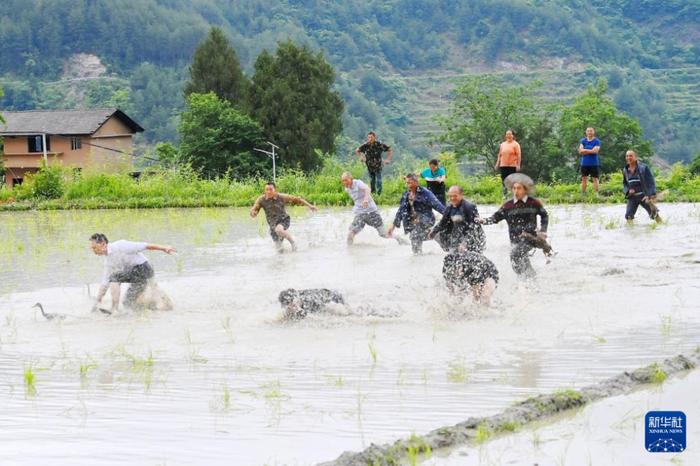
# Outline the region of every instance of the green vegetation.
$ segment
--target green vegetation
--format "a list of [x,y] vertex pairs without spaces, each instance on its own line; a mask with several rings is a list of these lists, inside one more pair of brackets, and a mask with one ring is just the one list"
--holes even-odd
[[268,138],[279,146],[280,167],[299,168],[306,171],[317,169],[322,161],[317,152],[335,153],[335,141],[342,129],[341,116],[343,112],[344,104],[338,93],[331,89],[336,76],[332,66],[328,64],[321,53],[314,53],[307,47],[297,47],[290,41],[278,44],[275,56],[264,50],[256,60],[249,100],[250,115],[262,125]]
[[[248,116],[235,109],[229,101],[219,99],[215,93],[211,92],[207,94],[191,93],[187,100],[187,107],[181,118],[179,129],[181,140],[180,152],[176,156],[176,160],[183,164],[188,164],[204,175],[213,177],[225,175],[229,170],[232,177],[240,178],[255,176],[267,173],[268,161],[253,152],[254,147],[263,141],[263,132],[261,127]],[[161,148],[161,152],[166,151],[167,155],[158,157],[168,157],[167,149]]]
[[244,107],[247,95],[247,81],[241,69],[237,54],[221,28],[213,27],[206,38],[196,49],[190,69],[190,79],[186,85],[184,91],[186,96],[190,96],[192,93],[205,94],[212,92],[220,99],[227,101],[239,109]]
[[[694,154],[695,128],[700,120],[700,88],[698,84],[700,48],[697,44],[699,1],[581,1],[472,0],[461,2],[398,0],[351,0],[325,4],[255,0],[233,3],[222,0],[141,0],[136,11],[129,0],[7,0],[0,4],[0,76],[6,91],[0,109],[16,109],[119,105],[148,130],[140,139],[152,143],[177,140],[177,116],[183,108],[183,89],[190,76],[187,69],[198,46],[217,25],[217,42],[225,35],[240,61],[240,69],[250,72],[261,50],[276,50],[278,41],[288,39],[323,53],[339,73],[336,88],[347,104],[343,117],[344,137],[338,143],[345,154],[371,128],[403,156],[430,154],[422,139],[432,113],[446,109],[444,97],[450,94],[455,73],[493,72],[510,82],[537,79],[555,83],[541,88],[550,100],[567,100],[602,77],[608,79],[617,108],[639,120],[646,136],[652,139],[659,154],[671,161],[690,160]],[[62,75],[66,59],[79,52],[98,55],[108,70],[100,77],[76,80],[70,73]],[[43,14],[47,11],[67,12],[61,16]]]
[[477,444],[483,443],[489,439],[493,434],[493,432],[486,423],[480,423],[477,427],[475,440]]
[[601,169],[603,173],[617,172],[624,163],[624,154],[627,149],[633,148],[642,159],[652,156],[651,143],[643,138],[641,129],[637,121],[619,112],[610,98],[606,96],[607,84],[602,80],[572,101],[571,105],[557,104],[548,104],[533,94],[542,83],[535,82],[526,85],[505,87],[498,81],[490,77],[481,76],[467,79],[455,90],[455,98],[448,115],[439,121],[443,131],[440,139],[456,152],[457,156],[470,159],[478,164],[480,172],[492,173],[502,139],[506,128],[512,129],[522,149],[522,171],[541,181],[562,180],[575,181],[577,168],[579,164],[578,145],[586,127],[594,126],[604,151],[601,155]]
[[[204,207],[250,206],[262,192],[265,180],[261,179],[236,180],[225,176],[213,179],[203,179],[187,166],[172,170],[163,170],[143,176],[138,181],[127,174],[111,175],[86,171],[77,175],[70,171],[64,171],[60,182],[63,186],[62,195],[54,200],[35,195],[35,176],[28,176],[23,184],[12,189],[0,187],[0,209],[9,210],[82,208],[86,209],[119,208]],[[352,203],[340,184],[340,175],[347,167],[358,179],[366,176],[365,170],[358,162],[348,167],[326,157],[323,168],[316,174],[305,174],[292,170],[285,171],[278,179],[278,187],[280,191],[302,196],[320,206],[346,206]],[[599,196],[581,196],[578,183],[560,183],[538,184],[535,194],[549,203],[610,203],[623,202],[621,173],[613,173],[603,178]],[[503,201],[500,180],[497,176],[463,177],[454,165],[454,157],[444,153],[441,159],[448,170],[447,185],[458,184],[464,187],[466,197],[479,204],[499,204]],[[657,183],[658,192],[664,192],[664,202],[700,202],[700,176],[692,176],[686,167],[676,165],[667,176],[658,176]],[[401,177],[388,177],[384,183],[384,192],[376,199],[380,205],[395,206],[406,187]]]
[[651,383],[661,384],[666,380],[668,376],[659,363],[654,363],[649,367],[651,371]]
[[30,365],[25,367],[23,373],[23,377],[26,395],[31,397],[36,396],[37,392],[35,383],[36,381],[35,373],[32,366]]

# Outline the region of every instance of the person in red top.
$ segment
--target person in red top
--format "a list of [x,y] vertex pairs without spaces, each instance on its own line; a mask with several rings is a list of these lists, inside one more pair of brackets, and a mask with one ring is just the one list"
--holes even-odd
[[521,160],[522,158],[520,144],[515,140],[513,131],[509,128],[505,134],[505,140],[501,143],[496,163],[494,168],[499,171],[503,182],[509,175],[520,171],[521,167]]

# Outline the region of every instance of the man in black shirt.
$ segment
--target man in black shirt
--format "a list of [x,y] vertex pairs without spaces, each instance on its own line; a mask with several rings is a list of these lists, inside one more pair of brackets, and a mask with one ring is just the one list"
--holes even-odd
[[476,206],[463,198],[463,190],[460,186],[454,185],[448,191],[449,202],[446,207],[441,220],[429,234],[429,239],[435,239],[445,251],[451,252],[458,251],[470,251],[480,253],[484,251],[486,239],[482,226],[478,223],[479,215]]
[[[483,224],[494,224],[506,219],[508,226],[511,249],[510,259],[513,270],[520,276],[531,279],[535,274],[529,259],[529,252],[547,239],[548,214],[540,200],[531,197],[534,187],[534,182],[528,176],[521,173],[516,173],[508,176],[505,180],[505,186],[512,190],[513,198],[502,205],[500,209],[489,218],[478,220]],[[537,228],[537,216],[540,216],[540,229]]]
[[[376,192],[379,196],[382,191],[382,170],[384,165],[390,163],[393,155],[393,149],[389,146],[377,140],[376,135],[373,131],[368,133],[367,141],[356,149],[356,153],[367,166],[370,178],[370,182],[371,194]],[[387,157],[385,161],[382,157],[383,152],[387,152]]]

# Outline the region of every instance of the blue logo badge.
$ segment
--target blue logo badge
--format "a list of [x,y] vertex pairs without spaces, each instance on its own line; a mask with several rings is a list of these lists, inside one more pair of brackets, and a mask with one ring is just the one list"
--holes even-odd
[[645,417],[645,447],[648,452],[659,453],[681,452],[685,450],[686,446],[686,415],[680,411],[649,411]]

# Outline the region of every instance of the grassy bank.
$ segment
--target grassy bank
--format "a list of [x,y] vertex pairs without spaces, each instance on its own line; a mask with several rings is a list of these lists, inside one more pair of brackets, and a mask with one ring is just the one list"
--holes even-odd
[[[200,178],[188,169],[161,171],[135,179],[127,174],[107,174],[84,172],[77,175],[57,167],[51,167],[26,180],[24,184],[13,189],[0,188],[0,210],[134,208],[250,206],[263,189],[265,180],[259,179],[239,181],[227,178],[209,180]],[[311,175],[289,171],[277,178],[279,191],[301,196],[320,206],[342,206],[351,204],[341,185],[340,175],[345,167],[329,161],[319,173]],[[538,184],[535,194],[548,203],[612,203],[623,202],[621,172],[603,177],[599,196],[582,196],[578,183],[562,183]],[[684,166],[676,165],[668,175],[656,177],[658,192],[664,192],[663,202],[700,202],[700,176],[692,176]],[[448,166],[448,185],[459,184],[465,189],[466,197],[478,204],[498,204],[503,201],[500,180],[497,176],[463,177],[456,168]],[[387,176],[384,181],[384,193],[376,199],[380,205],[396,205],[405,187],[400,176]],[[351,167],[354,176],[366,180],[367,175],[362,165],[356,164]],[[409,167],[400,167],[397,172],[402,173],[409,171]]]

